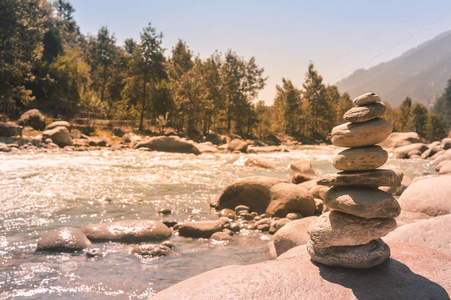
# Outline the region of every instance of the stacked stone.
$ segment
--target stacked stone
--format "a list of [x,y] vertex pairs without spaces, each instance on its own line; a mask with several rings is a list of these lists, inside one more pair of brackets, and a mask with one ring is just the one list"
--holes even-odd
[[392,124],[386,120],[379,118],[385,111],[385,106],[377,95],[373,93],[365,93],[352,101],[357,106],[344,113],[344,119],[349,122],[338,126],[333,129],[331,135],[332,144],[337,146],[350,148],[339,153],[334,159],[333,164],[335,168],[342,171],[336,174],[324,176],[317,183],[321,185],[331,186],[325,197],[325,205],[332,210],[318,217],[310,226],[308,230],[310,238],[306,248],[313,260],[329,266],[339,266],[353,268],[370,268],[383,262],[390,257],[390,250],[387,244],[383,242],[381,238],[397,227],[395,219],[401,212],[399,204],[390,194],[378,189],[379,186],[399,186],[401,181],[398,175],[390,169],[377,169],[384,165],[388,158],[388,153],[379,146],[375,145],[385,140],[392,133]]

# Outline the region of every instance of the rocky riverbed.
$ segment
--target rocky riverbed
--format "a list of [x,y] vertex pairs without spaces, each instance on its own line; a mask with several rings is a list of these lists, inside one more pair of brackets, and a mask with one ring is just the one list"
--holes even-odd
[[[169,226],[185,224],[205,222],[217,223],[221,213],[209,206],[219,199],[224,189],[244,178],[257,176],[276,179],[279,183],[273,192],[277,193],[295,174],[294,169],[298,171],[303,168],[299,161],[309,161],[315,174],[309,174],[313,179],[336,172],[332,165],[333,156],[342,149],[332,146],[299,146],[287,152],[262,153],[251,155],[228,153],[215,153],[199,155],[128,150],[113,151],[107,148],[88,151],[40,151],[31,149],[0,153],[0,175],[2,212],[0,226],[1,276],[1,297],[22,298],[94,297],[106,299],[115,298],[145,298],[176,283],[208,270],[227,265],[259,263],[266,260],[265,249],[270,241],[283,241],[275,248],[281,253],[281,245],[289,245],[281,231],[273,235],[269,233],[271,226],[285,228],[270,222],[255,225],[263,212],[252,215],[256,208],[249,209],[252,220],[247,220],[243,210],[234,213],[243,215],[236,222],[241,224],[239,232],[235,231],[231,240],[221,237],[213,238],[185,237],[180,234],[171,234],[147,243],[154,246],[140,246],[136,240],[132,242],[92,240],[87,249],[73,253],[36,251],[41,238],[53,230],[64,227],[77,228],[89,236],[85,226],[92,224],[113,224],[129,220],[148,220],[163,222]],[[403,170],[404,176],[412,179],[429,174],[437,174],[429,160],[413,160],[389,159],[387,167]],[[274,168],[264,168],[245,162],[249,158],[270,163]],[[300,184],[319,197],[324,194],[307,182]],[[233,221],[222,223],[221,231],[230,236]],[[291,216],[289,224],[316,217]],[[410,224],[419,217],[403,218],[403,224]]]

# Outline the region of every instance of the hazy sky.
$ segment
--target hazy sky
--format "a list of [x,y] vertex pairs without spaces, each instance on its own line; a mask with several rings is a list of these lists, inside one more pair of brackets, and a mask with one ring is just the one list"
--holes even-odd
[[258,98],[271,104],[276,94],[276,84],[280,84],[282,77],[292,80],[298,88],[302,85],[309,61],[313,62],[315,67],[324,78],[324,82],[333,84],[360,68],[367,68],[392,59],[445,31],[451,30],[451,0],[357,0],[347,1],[337,0],[323,1],[319,0],[299,1],[231,0],[227,1],[167,0],[162,1],[146,0],[70,0],[76,10],[75,18],[83,33],[95,35],[101,26],[107,26],[110,32],[114,33],[120,46],[127,37],[139,40],[139,34],[149,22],[159,31],[164,32],[163,45],[168,56],[179,39],[185,41],[191,50],[203,58],[210,56],[215,50],[225,53],[229,48],[247,60],[254,55],[258,65],[265,69],[265,76],[269,77],[265,89],[261,91]]

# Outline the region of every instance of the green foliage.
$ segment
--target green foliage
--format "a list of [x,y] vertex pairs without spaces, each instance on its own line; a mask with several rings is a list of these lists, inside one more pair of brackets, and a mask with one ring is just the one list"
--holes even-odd
[[[276,86],[277,94],[271,107],[256,98],[259,92],[265,85],[264,69],[258,66],[254,57],[247,60],[230,50],[223,54],[216,52],[206,59],[196,58],[185,42],[179,40],[166,59],[162,45],[162,35],[150,24],[141,31],[139,42],[127,38],[122,46],[116,45],[116,39],[107,27],[101,27],[96,36],[83,37],[74,19],[74,8],[67,0],[57,0],[53,6],[47,0],[0,0],[0,107],[0,112],[13,117],[30,108],[43,109],[48,115],[61,117],[81,115],[99,118],[113,118],[139,120],[139,128],[143,129],[146,120],[161,129],[170,125],[177,130],[205,134],[211,131],[235,133],[244,136],[263,136],[276,133],[289,134],[303,141],[326,142],[334,126],[343,123],[343,114],[353,106],[348,93],[341,94],[336,86],[324,84],[321,76],[311,62],[300,88],[284,77],[281,84]],[[387,104],[386,118],[393,123],[396,131],[416,131],[425,140],[439,139],[444,136],[451,125],[451,79],[446,89],[433,108],[434,114],[429,113],[427,108],[407,97],[398,108],[392,108]]]
[[449,131],[451,128],[451,79],[447,82],[447,86],[444,91],[442,95],[437,101],[432,110],[433,110],[434,113],[441,114],[443,115],[445,123],[446,123],[446,127]]
[[50,7],[46,1],[40,0],[25,0],[21,1],[11,0],[2,0],[0,3],[0,67],[0,113],[4,113],[15,116],[18,115],[20,109],[24,107],[34,100],[31,90],[26,86],[35,79],[32,72],[34,64],[42,57],[42,42],[44,35],[44,24],[48,17],[50,11]]

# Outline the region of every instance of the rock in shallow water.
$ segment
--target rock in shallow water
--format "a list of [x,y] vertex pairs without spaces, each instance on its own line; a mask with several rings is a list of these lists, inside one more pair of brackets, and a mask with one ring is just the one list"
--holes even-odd
[[365,147],[353,148],[342,151],[335,156],[333,162],[333,166],[337,169],[347,171],[370,170],[380,167],[385,164],[388,158],[388,152],[379,146],[369,146]]
[[377,170],[359,171],[354,171],[340,172],[336,174],[332,174],[323,176],[317,183],[320,185],[333,186],[399,186],[401,182],[400,178],[394,171],[387,169],[375,169]]
[[347,123],[339,125],[333,128],[331,134],[331,141],[333,145],[343,147],[361,147],[373,145],[382,142],[389,136],[392,131],[393,127],[391,123],[384,119],[376,118],[366,122],[356,123]]
[[307,244],[307,251],[314,261],[321,263],[328,266],[334,266],[352,268],[358,268],[367,269],[380,264],[387,260],[390,256],[390,249],[387,244],[380,239],[379,239],[368,242],[368,244],[353,246],[339,246],[324,248],[319,248],[312,245],[309,240]]
[[38,242],[36,251],[63,252],[71,252],[80,251],[91,246],[91,243],[85,235],[80,229],[71,227],[61,227],[53,230],[49,232],[41,238]]
[[334,246],[350,246],[366,244],[373,240],[384,236],[395,229],[397,225],[395,219],[391,218],[381,218],[367,219],[358,217],[337,211],[330,211],[320,216],[313,222],[309,225],[308,232],[313,246],[322,248]]
[[158,257],[167,256],[173,253],[173,251],[168,247],[164,245],[144,244],[145,245],[140,245],[132,249],[132,254],[136,254],[145,257]]
[[401,209],[399,204],[393,196],[385,192],[375,188],[367,187],[353,187],[333,187],[326,193],[325,200],[325,205],[331,209],[337,210],[356,216],[367,218],[394,218],[400,215]]
[[93,224],[87,225],[81,228],[82,232],[88,237],[88,239],[94,242],[105,242],[109,241],[125,243],[138,243],[166,239],[172,235],[171,230],[164,224],[162,222],[150,220],[125,220],[116,222],[108,223]]
[[180,236],[196,238],[210,238],[214,233],[219,232],[224,228],[222,223],[218,221],[201,221],[197,222],[188,222],[179,224],[178,231]]

